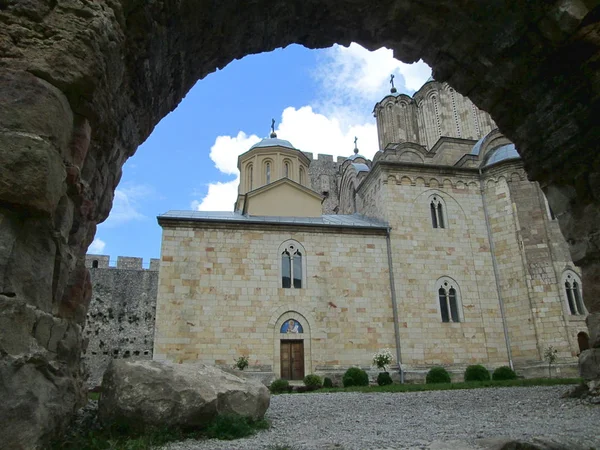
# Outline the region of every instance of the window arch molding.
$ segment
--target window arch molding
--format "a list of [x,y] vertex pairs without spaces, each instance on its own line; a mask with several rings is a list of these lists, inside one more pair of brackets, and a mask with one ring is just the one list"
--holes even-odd
[[282,168],[282,177],[293,179],[293,164],[291,160],[287,158],[286,157],[283,161]]
[[448,224],[447,209],[446,203],[443,197],[439,193],[435,193],[430,195],[428,199],[428,206],[431,217],[432,225],[433,228],[448,228]]
[[560,288],[562,297],[565,303],[567,312],[572,316],[587,316],[587,311],[583,302],[581,277],[576,272],[570,269],[566,269],[562,274]]
[[[307,254],[303,245],[296,240],[290,239],[283,242],[279,247],[277,255],[279,263],[278,284],[278,288],[295,289],[305,289],[307,286]],[[300,281],[299,285],[297,282],[298,278]],[[285,279],[289,277],[289,281]]]
[[435,286],[435,298],[438,311],[438,317],[445,323],[456,323],[463,322],[464,318],[462,302],[462,297],[459,285],[455,280],[447,276],[443,276],[436,281]]

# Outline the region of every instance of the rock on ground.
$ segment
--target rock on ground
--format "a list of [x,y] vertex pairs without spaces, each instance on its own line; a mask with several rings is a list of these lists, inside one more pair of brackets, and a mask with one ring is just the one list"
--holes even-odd
[[102,384],[102,393],[99,403],[99,419],[105,425],[115,423],[135,429],[145,429],[149,427],[174,427],[184,429],[201,428],[214,417],[221,414],[238,414],[254,419],[262,418],[269,406],[270,396],[268,389],[256,381],[243,379],[224,372],[215,367],[202,364],[175,364],[167,362],[114,360],[109,366],[104,376]]

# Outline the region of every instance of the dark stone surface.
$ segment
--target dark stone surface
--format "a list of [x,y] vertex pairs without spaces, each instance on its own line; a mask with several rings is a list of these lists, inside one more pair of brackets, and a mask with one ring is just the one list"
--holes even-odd
[[[437,81],[446,81],[491,114],[503,133],[518,145],[530,178],[540,181],[566,235],[574,261],[583,267],[584,296],[589,312],[600,312],[600,232],[600,176],[600,94],[600,8],[597,0],[458,2],[447,0],[385,0],[378,2],[347,0],[337,2],[276,0],[203,2],[192,0],[101,0],[87,3],[73,0],[0,0],[0,186],[0,226],[3,232],[0,247],[0,294],[6,299],[69,323],[69,332],[55,341],[58,352],[37,349],[34,338],[27,340],[23,353],[0,352],[2,377],[0,434],[9,448],[35,448],[54,430],[59,430],[83,396],[75,391],[82,385],[77,342],[90,298],[90,279],[84,264],[85,251],[93,239],[97,224],[107,217],[123,164],[166,114],[174,109],[195,82],[234,59],[296,43],[312,48],[357,42],[370,49],[386,46],[393,49],[397,58],[409,63],[422,58],[432,66]],[[26,320],[13,333],[34,336]],[[7,414],[14,403],[24,405],[21,413]],[[10,332],[1,329],[2,343]]]

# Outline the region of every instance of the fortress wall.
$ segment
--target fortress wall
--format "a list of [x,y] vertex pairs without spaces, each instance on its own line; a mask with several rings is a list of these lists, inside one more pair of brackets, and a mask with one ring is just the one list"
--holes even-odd
[[[86,265],[89,269],[92,285],[92,297],[83,334],[88,341],[87,349],[82,358],[89,373],[87,383],[90,388],[100,385],[103,374],[111,359],[121,358],[144,359],[152,359],[153,353],[154,329],[158,276],[158,259],[151,259],[149,269],[142,269],[143,263],[142,258],[118,257],[117,267],[109,267],[109,257],[105,255],[86,255]],[[93,267],[93,261],[98,261],[98,267]]]

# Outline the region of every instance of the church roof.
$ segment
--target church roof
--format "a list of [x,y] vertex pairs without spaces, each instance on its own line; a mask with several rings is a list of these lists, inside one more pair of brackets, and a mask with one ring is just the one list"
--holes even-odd
[[257,148],[278,146],[292,149],[296,149],[289,141],[281,139],[275,138],[264,138],[259,142],[253,145],[250,149]]
[[352,163],[357,172],[366,172],[370,171],[369,167],[365,164],[361,163]]
[[217,211],[199,211],[171,210],[159,216],[158,215],[159,225],[161,221],[177,221],[222,222],[235,223],[285,225],[294,225],[324,227],[334,227],[368,229],[387,229],[389,224],[374,218],[367,217],[359,214],[345,215],[323,215],[319,217],[296,217],[274,216],[250,216],[241,214],[237,212]]
[[519,159],[520,157],[516,149],[514,144],[506,144],[488,152],[486,156],[486,160],[484,166],[488,166],[492,165],[501,161],[512,159]]

